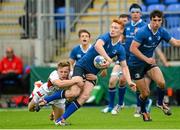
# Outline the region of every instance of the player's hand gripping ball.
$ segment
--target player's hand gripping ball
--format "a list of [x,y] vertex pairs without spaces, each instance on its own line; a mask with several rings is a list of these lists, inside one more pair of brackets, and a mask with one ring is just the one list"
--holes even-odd
[[94,66],[99,69],[103,69],[104,67],[105,66],[101,66],[106,63],[106,60],[103,56],[99,55],[95,57],[94,60]]

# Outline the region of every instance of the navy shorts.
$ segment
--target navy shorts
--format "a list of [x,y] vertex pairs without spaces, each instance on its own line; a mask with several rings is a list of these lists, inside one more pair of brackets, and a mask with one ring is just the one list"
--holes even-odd
[[155,65],[144,63],[146,64],[144,64],[140,66],[129,66],[130,76],[131,74],[131,79],[136,80],[138,80],[144,78],[144,76],[147,72],[148,71],[152,68],[157,67],[156,63]]
[[96,80],[87,80],[85,75],[87,74],[91,74],[91,73],[84,69],[78,66],[75,66],[74,68],[72,77],[76,76],[80,76],[81,77],[87,81],[91,82],[95,87],[96,84]]

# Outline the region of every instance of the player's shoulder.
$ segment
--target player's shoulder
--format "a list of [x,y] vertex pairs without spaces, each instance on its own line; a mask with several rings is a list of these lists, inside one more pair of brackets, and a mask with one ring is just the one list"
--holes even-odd
[[131,21],[130,21],[126,23],[125,26],[126,27],[132,26],[131,25]]
[[51,72],[49,76],[50,77],[55,75],[59,75],[58,74],[57,70],[55,70]]
[[162,33],[164,32],[168,32],[166,28],[162,27],[161,27],[157,30]]
[[105,39],[110,38],[110,36],[109,32],[102,34],[97,38],[100,39]]
[[118,44],[118,48],[120,51],[124,51],[125,49],[122,43],[120,43]]
[[145,25],[141,27],[138,31],[138,33],[141,33],[145,34],[148,30],[148,25]]
[[78,44],[74,46],[72,50],[76,50],[80,49],[80,44]]

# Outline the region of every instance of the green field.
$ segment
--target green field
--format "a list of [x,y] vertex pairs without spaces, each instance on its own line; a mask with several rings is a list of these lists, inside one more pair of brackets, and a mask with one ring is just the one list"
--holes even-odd
[[51,110],[52,109],[42,109],[40,112],[36,113],[32,113],[27,111],[27,109],[0,109],[0,129],[10,129],[14,128],[19,129],[62,129],[60,128],[67,129],[180,129],[180,108],[176,107],[172,107],[173,116],[165,116],[160,109],[153,107],[151,113],[153,114],[151,114],[153,121],[151,122],[144,122],[143,123],[142,118],[137,118],[133,117],[134,109],[135,108],[124,108],[119,114],[114,116],[110,114],[105,114],[101,113],[101,111],[102,107],[83,107],[74,114],[67,120],[72,125],[68,126],[55,126],[53,122],[48,119],[48,116]]

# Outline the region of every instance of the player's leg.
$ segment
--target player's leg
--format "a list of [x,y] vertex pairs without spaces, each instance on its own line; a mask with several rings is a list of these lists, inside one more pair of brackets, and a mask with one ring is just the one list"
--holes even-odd
[[119,80],[118,95],[118,104],[116,104],[116,105],[111,112],[111,114],[116,115],[119,111],[121,109],[124,107],[124,98],[126,90],[126,80],[124,76],[120,70],[119,73],[120,71],[119,76],[120,77]]
[[143,117],[143,120],[146,121],[151,121],[151,120],[150,116],[146,109],[146,105],[150,92],[148,84],[146,84],[145,77],[146,72],[148,65],[142,65],[144,66],[130,67],[129,68],[131,76],[131,78],[135,81],[138,91],[139,89],[140,94],[138,98],[140,99],[138,99],[140,103],[140,105],[141,113]]
[[65,108],[65,104],[64,103],[60,103],[58,106],[58,104],[52,105],[52,107],[54,115],[54,121],[55,121],[60,117],[63,115]]
[[[149,112],[150,114],[152,103],[152,99],[148,98],[147,102],[146,103],[146,108],[147,112]],[[145,74],[145,81],[147,86],[150,86],[151,82],[151,79],[147,76]]]
[[28,110],[31,112],[34,112],[35,110],[36,103],[35,103],[33,99],[29,102],[28,106]]
[[151,119],[149,113],[148,113],[146,108],[146,104],[148,100],[148,97],[150,93],[149,86],[147,86],[144,78],[137,80],[135,80],[135,82],[140,92],[139,100],[140,102],[141,113],[143,116],[143,120],[146,121],[151,121]]
[[59,125],[66,125],[64,124],[66,119],[69,117],[83,105],[90,96],[91,92],[92,91],[95,84],[91,82],[87,81],[86,81],[82,92],[79,97],[70,104],[65,111],[65,112],[61,117],[56,120],[56,124]]
[[60,90],[55,92],[51,95],[47,96],[42,100],[40,101],[39,105],[42,106],[43,106],[48,103],[54,100],[66,98],[69,99],[76,97],[80,94],[81,90],[81,88],[77,85],[76,84],[72,86],[68,89],[66,90]]
[[108,93],[109,100],[108,101],[108,106],[101,111],[104,113],[106,113],[111,112],[114,107],[114,104],[116,92],[116,85],[119,78],[118,75],[119,77],[119,73],[120,69],[119,65],[114,65],[113,70],[112,68],[111,76],[109,80]]
[[[137,90],[136,94],[137,104],[135,105],[137,105],[134,115],[134,117],[140,117],[141,115],[140,102],[139,98],[140,94],[139,90]],[[149,98],[146,103],[146,108],[147,112],[151,113],[150,112],[150,111],[152,104],[152,99]],[[151,80],[148,76],[146,76],[146,74],[144,78],[147,86],[150,86]]]
[[172,114],[169,107],[166,105],[165,105],[163,101],[165,93],[165,81],[162,73],[159,67],[157,66],[152,68],[147,72],[147,73],[149,77],[151,77],[152,80],[155,81],[155,82],[158,86],[159,87],[158,100],[157,106],[163,110],[163,111],[166,115],[170,115]]

